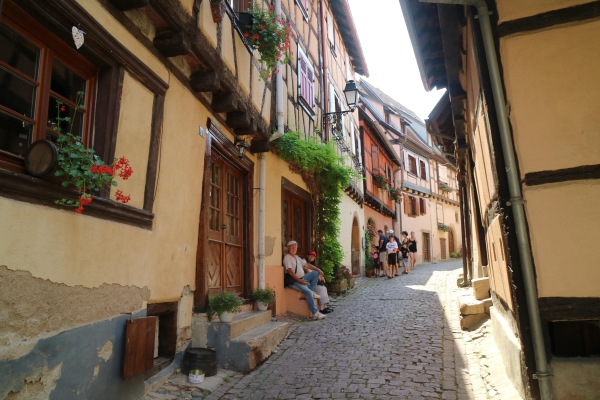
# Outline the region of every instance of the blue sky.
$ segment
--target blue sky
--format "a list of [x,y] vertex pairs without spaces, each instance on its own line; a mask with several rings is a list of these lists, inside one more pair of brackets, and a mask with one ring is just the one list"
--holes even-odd
[[424,119],[426,118],[441,96],[443,91],[426,92],[423,86],[400,6],[399,0],[348,0],[350,5],[353,16],[370,74],[368,82],[379,88]]

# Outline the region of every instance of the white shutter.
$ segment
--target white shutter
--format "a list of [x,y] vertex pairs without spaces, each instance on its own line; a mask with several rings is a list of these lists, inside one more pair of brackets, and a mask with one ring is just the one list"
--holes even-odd
[[315,106],[314,85],[314,68],[307,59],[306,85],[306,96],[305,98],[312,110]]
[[315,104],[314,97],[314,69],[310,63],[307,57],[300,47],[298,45],[298,80],[299,90],[298,95],[303,98],[311,109],[314,109]]
[[354,128],[353,123],[351,123],[350,132],[351,148],[352,154],[356,154],[356,147],[355,136],[355,132]]
[[407,171],[409,171],[408,154],[408,153],[405,149],[404,152],[404,169]]
[[328,35],[328,39],[331,45],[335,46],[335,38],[334,25],[333,20],[330,13],[328,11],[327,14],[327,25]]
[[445,166],[438,164],[438,173],[439,175],[438,180],[443,182],[448,183],[447,176],[447,170]]
[[329,90],[328,94],[329,98],[329,104],[328,108],[329,112],[334,112],[335,110],[335,93],[333,85],[330,82],[329,86]]

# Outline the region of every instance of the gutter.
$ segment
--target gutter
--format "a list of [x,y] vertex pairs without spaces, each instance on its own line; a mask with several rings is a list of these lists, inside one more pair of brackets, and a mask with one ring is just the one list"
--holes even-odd
[[553,396],[544,340],[538,301],[538,296],[534,274],[531,247],[528,235],[524,207],[525,202],[522,196],[516,161],[515,151],[510,130],[505,98],[491,25],[488,8],[485,0],[421,0],[422,2],[457,5],[466,5],[476,7],[480,25],[493,94],[494,103],[498,118],[499,130],[503,153],[510,196],[510,201],[506,204],[511,207],[515,224],[515,231],[517,239],[526,297],[537,370],[533,377],[539,381],[540,392],[542,400],[552,400]]
[[[327,50],[325,32],[326,27],[324,6],[324,0],[319,0],[319,7],[321,23],[321,33],[320,31],[321,41],[322,73],[322,92],[323,92],[322,115],[329,111],[328,109],[329,89],[328,80],[327,57]],[[329,134],[329,130],[327,124],[327,119],[323,117],[323,126],[325,142],[330,140]],[[275,0],[279,2],[282,0]]]

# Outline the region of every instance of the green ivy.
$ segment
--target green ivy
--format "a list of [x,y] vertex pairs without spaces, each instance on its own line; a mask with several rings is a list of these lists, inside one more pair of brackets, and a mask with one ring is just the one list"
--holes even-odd
[[287,162],[291,171],[300,174],[311,192],[316,240],[315,246],[319,255],[319,266],[323,271],[327,280],[331,280],[337,268],[341,266],[344,253],[338,240],[340,229],[340,205],[344,189],[349,185],[352,179],[359,176],[354,169],[345,165],[344,159],[336,154],[336,150],[332,142],[322,143],[318,137],[310,137],[305,140],[300,138],[303,134],[296,132],[290,132],[273,142],[272,151],[281,159]]

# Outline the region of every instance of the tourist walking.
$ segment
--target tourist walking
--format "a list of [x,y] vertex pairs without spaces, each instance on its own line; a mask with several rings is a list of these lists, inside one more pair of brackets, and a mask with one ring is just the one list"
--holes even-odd
[[386,246],[389,269],[390,269],[389,275],[386,276],[391,280],[394,276],[398,276],[398,264],[397,262],[398,244],[396,241],[393,235],[389,237],[389,241]]
[[379,276],[384,277],[388,275],[388,260],[386,247],[389,241],[388,237],[383,233],[383,230],[378,230],[379,238],[379,244],[378,249],[380,254],[379,255],[380,264],[381,266]]
[[409,249],[409,263],[412,270],[414,270],[416,265],[417,259],[417,242],[416,238],[415,233],[414,231],[411,231],[409,242],[408,251]]

